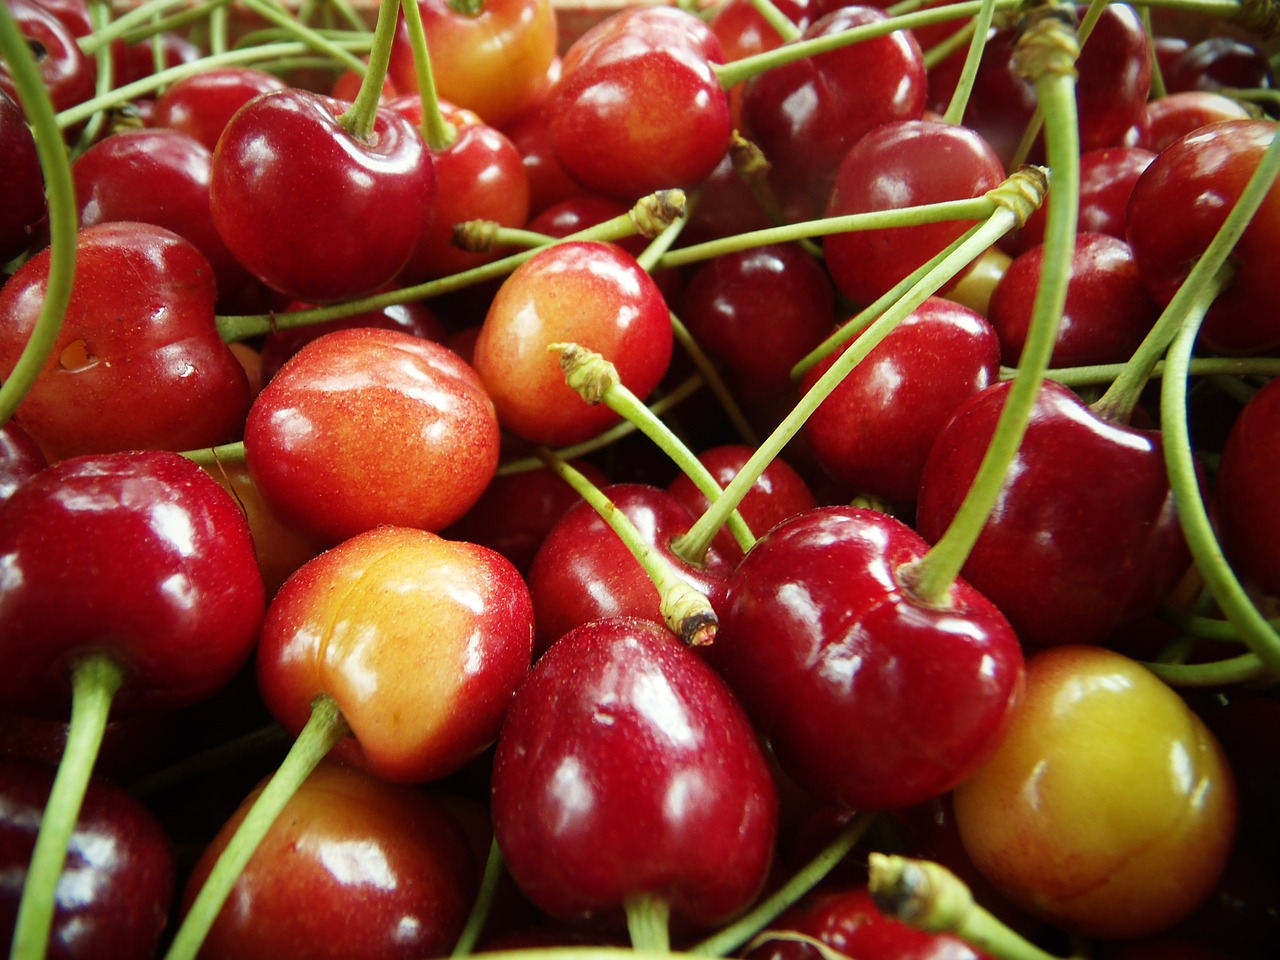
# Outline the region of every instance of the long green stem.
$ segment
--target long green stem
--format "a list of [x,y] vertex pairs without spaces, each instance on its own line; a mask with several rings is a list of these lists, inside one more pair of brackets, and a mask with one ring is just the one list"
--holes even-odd
[[403,5],[404,17],[413,53],[414,68],[422,106],[422,118],[421,129],[424,139],[431,150],[437,152],[446,148],[457,138],[456,128],[446,120],[441,110],[437,87],[431,65],[429,48],[417,0],[407,0]]
[[469,955],[477,943],[487,921],[504,871],[504,860],[496,838],[491,840],[490,847],[477,896],[463,929],[451,953],[455,958]]
[[237,0],[263,19],[275,24],[285,30],[289,36],[304,44],[310,49],[314,50],[360,73],[366,73],[365,64],[356,56],[337,43],[300,22],[281,7],[267,0]]
[[123,672],[115,662],[105,655],[93,655],[82,660],[73,668],[71,679],[72,701],[67,741],[42,817],[19,903],[10,954],[11,960],[39,960],[46,955],[57,900],[56,891],[85,795],[102,742],[113,699],[123,680]]
[[285,806],[319,763],[349,731],[336,703],[329,696],[320,696],[313,705],[311,716],[282,762],[265,786],[215,863],[183,920],[166,955],[166,960],[194,960],[241,873]]
[[395,37],[396,24],[401,4],[399,0],[380,0],[378,16],[373,36],[367,69],[362,66],[363,75],[360,87],[351,106],[338,117],[339,124],[356,138],[363,141],[369,140],[374,130],[377,112],[383,91]]
[[996,5],[990,0],[985,0],[974,21],[973,31],[967,56],[955,89],[944,116],[944,121],[953,124],[960,124],[963,120],[968,103],[977,75],[994,15]]
[[666,898],[655,894],[640,894],[628,899],[625,906],[628,927],[633,947],[640,950],[664,953],[670,950],[669,920],[670,904]]

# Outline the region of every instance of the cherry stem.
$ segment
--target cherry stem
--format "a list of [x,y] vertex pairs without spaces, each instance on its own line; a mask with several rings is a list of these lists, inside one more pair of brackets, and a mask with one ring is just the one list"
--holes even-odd
[[540,447],[537,454],[543,463],[587,501],[633,555],[652,581],[659,595],[661,613],[668,628],[689,646],[700,646],[712,643],[718,629],[718,618],[707,597],[683,579],[671,563],[650,544],[646,542],[638,528],[589,478],[549,450]]
[[800,28],[770,0],[748,0],[755,10],[785,43],[795,42],[803,33]]
[[428,43],[417,0],[403,0],[402,7],[412,51],[414,67],[422,108],[421,133],[430,150],[434,153],[447,149],[457,139],[457,128],[445,119],[440,103],[431,63]]
[[[1195,637],[1221,642],[1240,643],[1239,633],[1230,621],[1212,617],[1187,613],[1165,606],[1158,611],[1161,620],[1177,628],[1180,632]],[[1280,619],[1269,618],[1269,622],[1273,628],[1280,628]]]
[[[535,254],[537,248],[518,251],[508,256],[444,277],[355,300],[302,311],[215,317],[216,323],[223,341],[232,342],[267,334],[278,329],[291,329],[389,306],[438,296],[506,275]],[[628,212],[555,241],[559,243],[585,240],[614,241],[633,236],[663,210],[670,211],[683,210],[684,194],[678,190],[667,190],[643,198]]]
[[672,312],[670,316],[674,338],[690,359],[705,383],[715,396],[742,443],[754,446],[758,441],[755,431],[739,405],[737,398],[725,382],[720,370],[678,316]]
[[968,887],[949,870],[937,863],[872,852],[869,856],[869,889],[872,897],[882,912],[920,930],[932,933],[948,933],[959,937],[980,951],[998,960],[1060,960],[1020,936],[975,902]]
[[[148,0],[127,10],[87,36],[78,38],[77,44],[86,56],[92,56],[110,45],[117,39],[132,43],[131,31],[144,30],[149,33],[155,28],[151,26],[167,11],[174,8],[188,9],[187,0]],[[194,8],[203,15],[217,8],[229,5],[233,0],[208,0]]]
[[[1197,357],[1190,361],[1188,375],[1202,377],[1238,377],[1249,376],[1272,377],[1280,375],[1280,357]],[[1112,384],[1127,368],[1127,364],[1116,363],[1048,369],[1045,376],[1072,388],[1099,384]],[[1151,366],[1150,379],[1158,379],[1164,376],[1165,365],[1162,359]],[[1001,367],[1000,379],[1008,379],[1017,373],[1013,368]],[[1117,419],[1105,414],[1100,407],[1101,398],[1093,404],[1093,411],[1109,419]]]
[[221,464],[236,463],[244,463],[246,456],[244,442],[241,440],[218,446],[191,450],[181,452],[181,455],[205,468],[212,468]]
[[182,922],[166,955],[166,960],[194,960],[245,866],[283,809],[315,768],[341,739],[351,732],[335,701],[323,693],[313,702],[311,715],[278,768],[268,781],[213,866]]
[[309,48],[361,73],[366,73],[366,65],[362,60],[336,42],[304,24],[280,6],[267,0],[236,0],[256,15],[280,27],[287,35],[303,43]]
[[945,122],[955,125],[962,123],[967,105],[974,86],[995,11],[995,0],[985,0],[975,18],[968,52],[953,94],[943,118]]
[[1274,680],[1275,674],[1256,654],[1248,653],[1219,661],[1190,664],[1178,663],[1146,662],[1142,664],[1163,681],[1173,687],[1221,689],[1232,685]]
[[498,888],[504,874],[504,859],[495,837],[491,841],[485,867],[478,892],[470,913],[458,940],[451,953],[451,957],[460,957],[469,955],[478,941],[491,912]]
[[1033,9],[1014,53],[1016,68],[1032,77],[1047,120],[1047,156],[1053,175],[1053,199],[1046,211],[1045,253],[1025,344],[994,433],[970,487],[947,529],[924,556],[899,570],[902,584],[923,604],[942,605],[998,499],[1029,422],[1054,347],[1065,301],[1074,249],[1078,215],[1079,161],[1074,65],[1078,50],[1073,29],[1054,15],[1052,6]]
[[[567,383],[590,405],[602,403],[631,423],[660,448],[695,485],[702,494],[712,501],[722,495],[723,491],[713,475],[661,418],[657,417],[632,391],[623,384],[614,364],[602,355],[577,344],[560,343],[549,346],[557,355]],[[737,510],[729,515],[728,526],[739,546],[746,552],[755,543],[755,537]],[[689,563],[698,565],[703,562],[705,554],[691,555],[681,549],[682,537],[677,537],[672,544],[673,552]]]
[[[102,130],[108,119],[108,115],[104,110],[94,114],[85,125],[71,153],[72,158],[78,157],[102,136]],[[115,83],[115,59],[110,56],[96,57],[95,96],[104,96],[110,92]],[[95,3],[88,6],[90,18],[95,30],[107,26],[111,12],[107,4]]]
[[701,956],[726,956],[753,938],[771,922],[818,885],[848,854],[861,840],[876,818],[875,813],[857,813],[850,820],[828,844],[772,893],[763,899],[745,915],[690,948],[689,953]]
[[625,903],[625,912],[632,945],[635,949],[657,953],[668,953],[670,949],[670,936],[669,927],[670,905],[668,898],[652,893],[642,893],[628,898]]
[[396,26],[401,4],[400,0],[380,0],[367,69],[363,67],[363,75],[359,89],[351,106],[337,118],[339,124],[354,137],[363,142],[369,142],[373,135],[377,112],[384,88],[394,42]]
[[106,654],[93,654],[78,661],[71,672],[71,709],[66,743],[40,823],[17,910],[10,956],[11,960],[38,960],[46,956],[57,900],[57,886],[65,864],[70,843],[103,739],[113,699],[125,678],[121,667]]
[[1029,167],[1016,172],[985,197],[991,209],[985,221],[968,234],[968,238],[954,249],[901,296],[840,354],[760,445],[725,489],[724,495],[715,500],[686,534],[684,548],[690,551],[704,550],[725,522],[730,511],[736,508],[770,463],[798,433],[807,419],[857,364],[914,310],[1006,233],[1023,222],[1040,205],[1047,183],[1047,173],[1041,168]]
[[50,257],[48,275],[38,316],[26,343],[12,370],[0,385],[0,426],[7,423],[39,375],[54,348],[71,294],[77,255],[78,208],[69,160],[61,131],[57,124],[52,102],[29,46],[5,4],[0,4],[0,60],[7,64],[17,97],[33,133],[46,189],[50,239]]

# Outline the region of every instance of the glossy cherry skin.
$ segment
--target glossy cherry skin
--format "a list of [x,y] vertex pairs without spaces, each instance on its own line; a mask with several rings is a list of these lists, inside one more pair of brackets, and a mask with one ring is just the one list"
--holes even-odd
[[291,525],[320,541],[334,543],[383,523],[437,531],[458,519],[472,506],[492,477],[499,458],[499,430],[493,406],[473,369],[446,346],[395,330],[353,328],[328,334],[303,348],[268,383],[253,404],[245,426],[246,461],[251,475],[268,503]]
[[9,94],[0,89],[0,192],[6,199],[0,218],[0,262],[8,262],[30,248],[36,239],[37,227],[46,215],[43,176],[34,138],[21,108]]
[[[1158,319],[1160,308],[1146,291],[1130,246],[1121,238],[1100,233],[1077,232],[1067,294],[1050,363],[1054,368],[1094,364],[1122,363],[1128,359]],[[1010,263],[993,292],[988,315],[1000,339],[1002,363],[1015,367],[1024,347],[1044,257],[1043,244],[1025,251]]]
[[557,446],[586,440],[617,422],[619,417],[603,404],[590,406],[567,385],[558,361],[547,349],[555,343],[575,343],[598,353],[616,365],[622,383],[639,397],[646,398],[666,373],[672,351],[673,339],[668,308],[654,280],[620,247],[606,243],[570,241],[540,251],[510,274],[492,301],[475,344],[474,365],[495,404],[503,428],[529,441]]
[[527,177],[530,195],[529,208],[532,217],[555,203],[584,193],[584,187],[565,172],[556,155],[550,137],[550,131],[542,104],[539,102],[502,125],[500,129],[520,155]]
[[214,225],[210,204],[211,151],[195,139],[174,129],[140,129],[118,132],[95,143],[75,160],[72,170],[82,227],[109,221],[134,221],[150,223],[169,229],[193,243],[209,261],[214,270],[220,295],[235,293],[250,282],[249,274],[230,253]]
[[[482,0],[471,13],[444,0],[418,0],[437,93],[442,99],[479,115],[487,125],[499,127],[531,104],[541,92],[545,76],[555,57],[558,37],[555,7],[549,0]],[[407,28],[401,12],[389,72],[399,91],[418,92],[417,80]]]
[[1253,117],[1241,102],[1216,92],[1204,90],[1188,90],[1153,99],[1147,104],[1148,130],[1143,144],[1147,149],[1157,152],[1202,126],[1223,120],[1241,120]]
[[286,85],[278,76],[251,67],[239,66],[224,66],[205,69],[177,80],[163,90],[156,99],[151,118],[152,126],[180,130],[202,143],[211,152],[216,148],[217,142],[231,117],[243,105],[260,94],[285,89]]
[[[828,201],[837,170],[849,148],[868,131],[882,123],[921,119],[927,103],[927,77],[919,45],[910,31],[897,31],[764,71],[747,81],[742,93],[742,116],[745,136],[759,147],[772,166],[771,182],[781,197],[803,193],[812,216],[818,216]],[[887,15],[877,7],[848,5],[818,18],[802,32],[805,39],[827,36],[887,20]]]
[[1236,37],[1226,36],[1210,36],[1193,43],[1175,57],[1162,72],[1167,90],[1172,93],[1192,90],[1213,91],[1224,87],[1244,90],[1272,87],[1273,73],[1266,54],[1256,45]]
[[1214,499],[1222,544],[1238,575],[1248,583],[1267,594],[1280,596],[1280,505],[1273,494],[1273,481],[1280,463],[1280,388],[1272,379],[1250,399],[1232,425],[1223,449],[1215,481]]
[[736,395],[745,402],[763,402],[791,388],[791,368],[814,348],[830,331],[835,312],[833,285],[822,266],[798,245],[775,244],[718,256],[697,268],[680,295],[678,315],[702,348],[725,363]]
[[727,151],[732,128],[728,98],[710,64],[724,59],[717,40],[693,13],[669,7],[634,7],[621,10],[578,40],[563,58],[563,74],[549,92],[546,106],[551,142],[562,167],[589,191],[631,202],[660,189],[694,187],[716,167]]
[[[620,616],[641,617],[662,623],[659,595],[647,573],[591,505],[581,501],[568,509],[546,535],[530,566],[527,577],[537,616],[537,649],[541,653],[570,629],[592,620]],[[730,563],[713,547],[697,566],[678,557],[671,550],[671,541],[691,528],[697,517],[673,495],[658,487],[640,483],[617,483],[601,488],[616,507],[639,529],[645,542],[675,567],[681,577],[709,599],[717,611],[722,604]]]
[[[6,7],[19,32],[31,48],[37,70],[49,95],[54,111],[61,111],[87,100],[94,95],[96,70],[77,44],[75,35],[62,20],[35,0],[6,0]],[[0,89],[15,100],[19,98],[7,65],[0,63]]]
[[[404,960],[447,955],[460,933],[478,883],[478,871],[462,828],[452,817],[445,796],[380,780],[356,768],[327,759],[312,773],[286,805],[237,880],[228,901],[211,928],[199,955],[206,960],[266,960],[284,955],[351,960]],[[204,850],[186,884],[186,900],[190,902],[260,790],[253,791]]]
[[[14,416],[51,460],[88,453],[130,449],[187,450],[231,441],[239,436],[251,397],[245,371],[219,336],[214,320],[216,286],[209,262],[192,243],[161,227],[133,222],[116,222],[82,228],[77,235],[76,268],[67,313],[50,356]],[[11,371],[33,328],[45,295],[50,259],[48,248],[31,257],[0,290],[0,376]]]
[[[68,848],[68,858],[56,888],[53,924],[46,957],[50,960],[147,960],[154,957],[167,921],[174,894],[176,866],[169,839],[154,815],[141,803],[119,787],[97,778],[90,781]],[[10,941],[28,866],[55,773],[54,768],[23,761],[0,759],[0,923],[0,938]]]
[[713,661],[743,702],[762,736],[771,742],[780,765],[799,786],[821,801],[859,810],[891,809],[916,803],[951,789],[991,754],[1016,707],[1023,683],[1023,660],[1016,636],[996,607],[961,580],[955,581],[942,605],[918,604],[898,582],[898,569],[924,555],[928,545],[906,525],[882,513],[858,507],[820,507],[784,521],[760,539],[731,575],[718,641],[710,648]]
[[[928,933],[882,913],[865,886],[825,889],[808,897],[773,921],[769,928],[811,937],[841,955],[866,960],[985,960],[986,956],[955,935]],[[817,960],[822,955],[814,945],[793,939],[770,939],[766,930],[758,944],[745,955],[750,960]]]
[[726,685],[700,658],[656,622],[623,617],[588,623],[560,639],[537,663],[515,695],[499,740],[493,766],[492,805],[495,835],[511,873],[527,896],[550,916],[567,919],[619,909],[631,898],[648,894],[669,901],[673,915],[701,926],[722,922],[745,908],[761,890],[771,862],[776,834],[777,795],[769,769],[751,726]]
[[296,88],[264,93],[239,110],[227,125],[215,151],[211,183],[212,210],[218,230],[235,257],[267,286],[298,299],[326,303],[370,293],[393,279],[410,257],[426,226],[437,186],[429,152],[417,130],[400,115],[380,107],[368,143],[348,132],[337,120],[350,104]]
[[0,504],[7,500],[18,487],[49,464],[38,446],[14,420],[10,419],[0,429]]
[[352,732],[334,748],[334,756],[362,767],[384,779],[405,782],[429,781],[456,771],[494,741],[510,696],[528,669],[532,653],[533,611],[527,586],[511,564],[494,551],[411,528],[382,526],[351,538],[308,562],[284,584],[270,605],[257,652],[257,674],[263,700],[278,721],[295,735],[305,725],[317,695],[332,696]]
[[[1221,225],[1275,134],[1275,120],[1225,120],[1199,128],[1163,150],[1134,185],[1129,204],[1127,234],[1145,281],[1154,298],[1163,305],[1170,300]],[[1261,353],[1280,345],[1280,323],[1269,306],[1280,241],[1280,189],[1272,188],[1236,246],[1232,258],[1234,273],[1230,287],[1216,298],[1205,319],[1199,343],[1207,350],[1227,354]]]
[[[885,123],[862,137],[847,153],[838,170],[826,215],[836,216],[981,196],[1004,180],[1003,165],[983,138],[966,128],[937,121],[919,120]],[[940,223],[833,234],[824,239],[827,266],[838,289],[857,304],[869,304],[964,233],[973,223],[966,221],[949,221]]]
[[118,714],[167,710],[204,700],[223,687],[248,659],[263,615],[263,590],[248,526],[237,503],[193,462],[168,452],[131,452],[73,458],[49,467],[17,489],[0,512],[0,566],[11,572],[0,585],[0,635],[21,640],[1,646],[0,699],[8,709],[46,715],[62,716],[69,702],[68,671],[88,652],[106,652],[123,668],[124,681],[112,704]]
[[[1066,643],[1102,642],[1125,624],[1154,611],[1187,569],[1189,557],[1168,483],[1159,434],[1111,423],[1098,417],[1068,388],[1047,380],[1039,393],[1007,485],[961,573],[1002,609],[1028,650]],[[954,515],[984,454],[1010,385],[1005,381],[984,390],[962,406],[938,436],[926,462],[917,503],[916,527],[928,541],[937,541]],[[1123,483],[1098,483],[1100,477],[1125,478]]]
[[[961,403],[998,379],[999,367],[999,341],[991,324],[971,309],[939,297],[930,297],[893,330],[842,381],[805,422],[804,432],[820,463],[835,478],[858,491],[898,504],[911,504],[916,498],[924,465],[934,439]],[[808,371],[800,382],[807,392],[843,351],[838,351]]]
[[[1179,696],[1134,660],[1096,646],[1067,645],[1029,657],[1025,698],[995,756],[954,792],[955,814],[960,836],[975,865],[1002,891],[1029,912],[1070,931],[1089,937],[1128,939],[1162,932],[1194,910],[1211,892],[1235,840],[1237,805],[1235,781],[1219,743]],[[1102,731],[1124,731],[1124,736],[1105,736]]]

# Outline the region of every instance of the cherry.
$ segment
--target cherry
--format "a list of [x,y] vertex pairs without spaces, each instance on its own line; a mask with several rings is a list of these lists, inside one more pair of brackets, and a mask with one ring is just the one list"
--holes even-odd
[[[55,111],[61,111],[88,100],[95,93],[95,70],[76,42],[76,37],[63,21],[36,0],[6,0],[6,7],[16,27],[33,52],[37,68]],[[0,90],[17,101],[19,96],[7,65],[0,63]]]
[[567,384],[556,358],[547,349],[554,343],[576,343],[613,361],[624,385],[639,397],[646,397],[662,379],[671,358],[673,339],[668,308],[654,280],[619,246],[598,242],[570,241],[537,252],[508,277],[493,299],[476,341],[473,361],[506,430],[535,443],[562,445],[582,441],[616,423],[619,417],[604,405],[590,406]]
[[897,582],[899,569],[924,555],[928,545],[907,526],[883,513],[857,507],[819,507],[784,521],[759,539],[730,576],[718,643],[711,645],[711,658],[743,702],[759,732],[771,742],[780,765],[797,784],[820,800],[860,811],[899,808],[945,792],[970,775],[999,744],[1022,691],[1022,655],[1016,638],[1000,611],[962,580],[951,583],[943,604],[921,604]]
[[[977,197],[998,186],[1004,179],[1003,165],[983,138],[963,126],[928,120],[883,123],[859,139],[842,160],[825,214],[834,216],[898,208],[903,206]],[[945,221],[939,223],[832,234],[824,239],[827,266],[837,287],[856,304],[870,304],[972,227],[970,221]]]
[[49,464],[38,446],[14,420],[10,419],[0,429],[0,504],[7,500],[17,488]]
[[1271,87],[1273,78],[1271,66],[1265,54],[1253,44],[1235,37],[1225,36],[1211,36],[1195,42],[1176,56],[1162,72],[1166,87],[1170,93],[1194,90],[1217,90],[1225,87],[1243,90]]
[[499,437],[494,407],[474,370],[446,346],[399,331],[365,327],[334,331],[308,344],[280,369],[253,403],[245,425],[245,454],[250,474],[268,504],[287,523],[320,542],[334,543],[382,523],[438,530],[457,520],[473,505],[491,479],[498,463]]
[[[445,955],[453,947],[470,907],[479,876],[469,844],[444,795],[382,781],[358,769],[330,760],[321,763],[290,800],[237,881],[228,904],[210,930],[199,956],[206,958],[272,958],[304,952],[309,957],[381,960]],[[260,791],[251,793],[203,851],[186,883],[188,905]],[[360,910],[350,910],[353,896],[359,899]]]
[[1149,150],[1158,152],[1184,136],[1205,125],[1223,120],[1249,119],[1253,116],[1241,102],[1214,91],[1200,90],[1187,90],[1152,99],[1147,105],[1148,131],[1143,143]]
[[[1277,131],[1274,120],[1224,120],[1201,127],[1162,150],[1135,184],[1129,202],[1127,236],[1145,283],[1158,303],[1167,304],[1222,223]],[[1233,271],[1230,286],[1216,298],[1204,320],[1199,343],[1208,351],[1229,354],[1252,354],[1280,346],[1280,326],[1269,308],[1271,277],[1275,276],[1280,191],[1272,188],[1232,253]]]
[[1254,587],[1270,595],[1280,596],[1280,541],[1275,534],[1280,528],[1280,507],[1272,493],[1272,482],[1280,462],[1277,424],[1280,417],[1280,387],[1274,379],[1261,388],[1248,402],[1234,421],[1223,448],[1215,481],[1214,499],[1222,544],[1236,571]]
[[[297,299],[326,303],[367,294],[390,282],[407,262],[427,225],[437,184],[430,156],[417,130],[404,117],[386,108],[378,107],[367,136],[351,132],[341,122],[347,103],[292,87],[259,95],[239,110],[228,123],[215,151],[210,189],[214,222],[234,257],[268,286]],[[395,211],[370,224],[371,211]]]
[[153,38],[143,42],[129,43],[118,40],[111,45],[115,86],[119,87],[151,76],[157,72],[156,43],[160,51],[160,68],[173,67],[196,62],[203,54],[201,49],[190,39],[174,31],[162,31]]
[[285,82],[273,74],[250,67],[228,66],[209,68],[180,78],[164,89],[156,99],[151,118],[152,126],[179,130],[198,140],[211,152],[216,148],[217,142],[231,117],[239,108],[258,95],[287,88]]
[[[718,923],[743,910],[762,889],[771,860],[776,832],[777,794],[753,730],[727,687],[701,659],[657,623],[624,617],[593,621],[565,635],[542,656],[518,690],[503,725],[493,765],[492,808],[495,835],[510,871],[525,894],[550,916],[569,919],[626,907],[632,916],[656,905],[700,926]],[[665,941],[664,932],[642,937],[633,925],[633,941],[638,948]]]
[[46,215],[43,178],[34,138],[21,108],[8,93],[0,88],[0,193],[7,199],[0,217],[0,262],[6,262],[31,248],[36,240],[37,228]]
[[236,293],[250,281],[250,275],[231,254],[214,225],[210,204],[211,153],[202,143],[174,129],[141,129],[120,132],[98,141],[76,159],[72,167],[82,226],[114,221],[134,221],[152,223],[175,232],[196,246],[213,267],[220,296]]
[[[996,511],[989,517],[963,568],[963,576],[999,606],[1028,650],[1066,643],[1103,642],[1122,626],[1156,610],[1188,568],[1189,557],[1168,484],[1160,435],[1099,419],[1069,388],[1047,380],[1038,392],[1032,416]],[[985,452],[1011,381],[992,385],[963,404],[939,434],[927,459],[917,502],[916,526],[925,540],[936,541],[952,519]],[[1125,477],[1125,483],[1099,485],[1090,477]]]
[[[1143,285],[1131,248],[1123,239],[1101,233],[1077,232],[1067,296],[1050,365],[1060,367],[1124,362],[1129,358],[1157,320],[1160,310]],[[1002,362],[1015,367],[1024,347],[1045,254],[1044,246],[1034,247],[1012,260],[993,292],[989,310],[990,321],[999,336]]]
[[723,60],[723,53],[712,31],[693,14],[677,8],[644,6],[621,9],[579,38],[564,56],[562,75],[552,88],[545,106],[552,144],[563,168],[590,191],[630,202],[660,189],[687,188],[696,185],[716,167],[728,149],[731,126],[728,98],[711,65]]
[[[999,341],[991,324],[969,308],[939,297],[930,297],[898,325],[850,372],[805,422],[804,433],[824,470],[858,492],[899,504],[913,504],[932,442],[962,402],[995,381],[999,371]],[[801,388],[807,391],[834,362],[838,352],[810,368],[801,379]]]
[[[1147,936],[1165,931],[1208,898],[1236,838],[1236,791],[1231,771],[1216,739],[1177,694],[1135,661],[1097,646],[1065,645],[1028,658],[1025,697],[994,757],[955,791],[955,816],[962,840],[975,864],[998,888],[1032,914],[1081,935],[1111,939]],[[1099,737],[1104,730],[1125,731],[1125,736]]]
[[[87,453],[141,448],[182,450],[228,442],[240,434],[251,396],[245,371],[221,339],[214,323],[215,284],[209,262],[191,243],[160,227],[130,221],[82,227],[76,238],[76,267],[69,305],[51,354],[14,416],[51,460]],[[0,374],[9,374],[35,325],[48,280],[51,253],[48,248],[31,257],[0,290]]]
[[[97,777],[90,781],[68,848],[66,866],[58,881],[53,926],[46,956],[51,960],[98,957],[119,960],[144,960],[154,956],[168,918],[174,892],[176,865],[169,838],[152,812],[123,789]],[[0,936],[7,942],[12,937],[19,901],[40,823],[53,782],[55,770],[32,762],[4,758],[0,763]]]
[[555,154],[545,113],[540,102],[506,122],[499,129],[518,151],[524,167],[529,187],[529,215],[536,215],[555,203],[583,193],[585,189],[565,172]]
[[[885,122],[920,120],[926,106],[927,80],[920,47],[909,31],[898,31],[763,71],[747,81],[742,96],[744,135],[761,149],[772,167],[771,182],[785,208],[789,197],[801,192],[812,215],[819,215],[828,201],[836,172],[850,147],[868,131]],[[874,6],[844,6],[813,21],[802,33],[803,40],[826,36],[887,20],[887,14]]]

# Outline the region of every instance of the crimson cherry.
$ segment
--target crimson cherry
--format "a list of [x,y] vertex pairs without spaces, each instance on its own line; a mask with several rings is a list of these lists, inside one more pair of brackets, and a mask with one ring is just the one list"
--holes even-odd
[[150,40],[133,43],[116,40],[111,47],[115,86],[119,87],[151,76],[157,72],[157,44],[160,51],[160,67],[165,68],[194,63],[203,56],[203,51],[194,41],[179,33],[172,31],[163,31]]
[[501,126],[500,130],[516,149],[522,159],[529,186],[529,210],[531,215],[536,215],[551,205],[584,192],[584,188],[565,172],[555,154],[545,112],[540,101],[535,106],[520,113]]
[[859,810],[894,809],[944,793],[969,776],[995,749],[1015,712],[1023,684],[1023,658],[1016,636],[997,607],[961,579],[951,583],[945,603],[924,605],[898,582],[899,569],[924,555],[928,544],[902,522],[868,508],[818,507],[782,522],[758,540],[731,575],[717,642],[710,649],[711,657],[745,705],[761,735],[770,740],[780,765],[798,785],[820,800]]
[[[32,50],[37,69],[48,93],[55,111],[61,111],[90,99],[94,95],[96,71],[77,43],[75,34],[51,11],[35,0],[6,0],[7,9],[14,23]],[[18,94],[7,65],[0,63],[0,90],[18,101]]]
[[151,118],[153,126],[180,130],[196,139],[212,152],[228,122],[239,108],[258,95],[285,88],[286,84],[277,76],[251,67],[239,66],[209,67],[181,78],[165,88],[156,99]]
[[0,262],[8,262],[32,247],[36,239],[37,228],[46,215],[43,176],[33,135],[20,106],[8,93],[0,88],[0,192],[6,199],[0,218]]
[[11,419],[0,427],[0,504],[7,500],[16,489],[49,464],[37,445],[15,420]]
[[778,795],[754,732],[728,688],[698,656],[656,622],[622,617],[588,623],[564,636],[543,655],[516,693],[505,720],[494,758],[492,792],[493,827],[505,860],[521,889],[547,914],[566,919],[637,906],[645,899],[661,901],[677,916],[702,926],[722,922],[745,908],[760,891],[772,860]]
[[296,299],[329,303],[370,293],[392,280],[408,260],[426,228],[436,191],[434,168],[423,140],[412,124],[396,112],[379,107],[367,138],[352,133],[339,120],[349,104],[300,89],[292,88],[260,94],[233,115],[215,149],[210,190],[214,221],[228,248],[241,263],[267,285]]
[[1275,470],[1280,468],[1280,386],[1273,380],[1262,387],[1248,402],[1233,423],[1224,446],[1215,480],[1214,499],[1222,544],[1234,567],[1246,581],[1267,594],[1280,596],[1280,507],[1272,493]]
[[1264,89],[1272,86],[1273,72],[1265,53],[1255,45],[1237,37],[1225,36],[1210,36],[1193,43],[1175,57],[1162,72],[1167,90],[1172,93],[1193,90],[1218,90],[1225,87],[1241,90]]
[[[1101,642],[1126,624],[1154,611],[1187,569],[1189,557],[1169,487],[1159,434],[1108,422],[1095,415],[1071,390],[1051,380],[1042,386],[998,509],[989,517],[962,570],[963,576],[1001,608],[1028,650],[1066,643]],[[927,459],[917,502],[916,527],[930,543],[942,535],[966,493],[990,439],[1010,384],[1003,380],[969,399],[940,432]],[[1101,476],[1125,478],[1123,483],[1097,484]]]
[[1249,119],[1253,116],[1241,102],[1217,92],[1204,90],[1187,90],[1152,99],[1147,105],[1148,131],[1143,143],[1148,150],[1159,152],[1177,140],[1208,124],[1223,120]]

